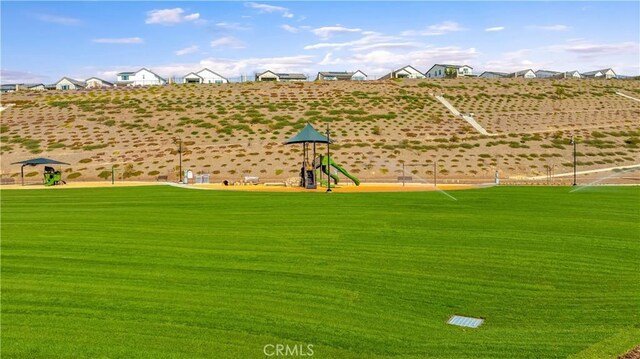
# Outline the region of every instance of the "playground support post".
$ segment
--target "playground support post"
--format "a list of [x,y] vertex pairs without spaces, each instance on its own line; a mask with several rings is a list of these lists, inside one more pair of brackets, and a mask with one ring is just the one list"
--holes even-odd
[[114,184],[115,180],[115,166],[112,165],[111,173],[112,185]]
[[179,136],[176,137],[178,138],[174,138],[174,144],[176,143],[178,144],[179,164],[179,183],[181,183],[183,182],[182,163],[182,144],[181,137]]
[[575,138],[572,134],[571,141],[572,146],[573,144],[573,186],[576,186],[577,184],[577,169],[576,142]]
[[329,123],[327,123],[326,138],[327,136],[327,167],[329,174],[327,180],[327,188],[326,192],[330,193],[332,192],[331,188],[331,184],[330,167],[329,168],[330,160],[330,132]]
[[433,165],[434,183],[434,187],[437,187],[437,160],[435,160],[433,161]]

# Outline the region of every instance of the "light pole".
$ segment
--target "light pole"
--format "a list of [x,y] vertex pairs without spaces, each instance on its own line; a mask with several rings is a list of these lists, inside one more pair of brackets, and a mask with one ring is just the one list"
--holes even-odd
[[182,173],[182,144],[181,137],[179,136],[177,136],[177,140],[175,137],[173,142],[178,144],[179,164],[179,183],[181,183],[183,182]]
[[332,192],[331,187],[331,179],[330,156],[330,134],[329,123],[327,123],[326,138],[327,136],[327,169],[328,173],[327,184],[328,184],[326,192],[331,193]]
[[577,165],[576,146],[576,140],[574,136],[572,135],[571,139],[571,143],[573,146],[573,186],[576,186],[577,184]]
[[434,187],[437,187],[437,160],[435,160],[433,161],[433,165],[434,183]]

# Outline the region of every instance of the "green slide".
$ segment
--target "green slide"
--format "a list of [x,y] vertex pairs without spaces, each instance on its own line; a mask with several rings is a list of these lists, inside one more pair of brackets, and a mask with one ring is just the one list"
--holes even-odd
[[[354,182],[357,186],[360,184],[360,180],[351,174],[342,167],[334,162],[332,159],[326,156],[320,156],[321,161],[321,166],[322,172],[332,177],[336,185],[339,179],[336,174],[332,174],[331,175],[329,165],[335,168],[341,173]],[[325,181],[320,182],[326,186]]]

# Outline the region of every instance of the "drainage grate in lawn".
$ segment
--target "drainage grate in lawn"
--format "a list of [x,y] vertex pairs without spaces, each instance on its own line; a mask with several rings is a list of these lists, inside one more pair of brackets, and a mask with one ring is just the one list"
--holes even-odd
[[483,319],[454,315],[449,319],[447,323],[453,325],[462,326],[464,327],[475,328],[479,327],[484,321]]

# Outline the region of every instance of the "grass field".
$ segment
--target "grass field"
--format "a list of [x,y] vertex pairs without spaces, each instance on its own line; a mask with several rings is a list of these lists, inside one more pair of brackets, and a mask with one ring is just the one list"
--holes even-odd
[[[640,344],[640,187],[593,188],[571,193],[569,187],[537,188],[506,187],[452,192],[457,202],[439,192],[358,194],[240,193],[191,190],[157,187],[14,191],[2,190],[2,358],[261,358],[265,344],[313,345],[314,358],[565,358],[612,358]],[[445,324],[452,313],[481,317],[487,321],[478,329],[464,329]]]

